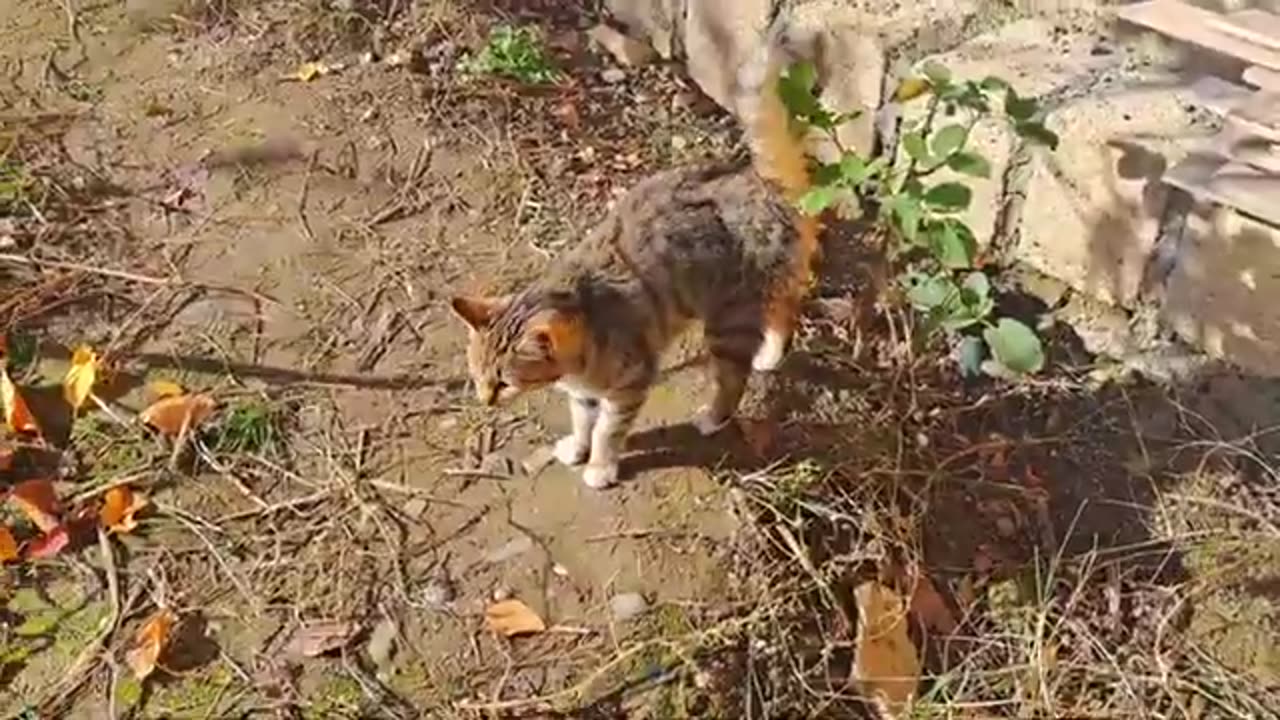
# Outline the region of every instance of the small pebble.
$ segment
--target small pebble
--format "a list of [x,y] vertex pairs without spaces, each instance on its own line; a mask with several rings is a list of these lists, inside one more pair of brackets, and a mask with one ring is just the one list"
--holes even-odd
[[623,622],[643,614],[648,608],[648,603],[640,593],[623,593],[610,598],[610,606],[614,619],[619,622]]
[[510,589],[504,586],[500,586],[493,590],[491,596],[494,602],[501,602],[508,599],[513,595]]
[[443,608],[453,601],[455,597],[455,592],[451,582],[443,575],[432,579],[421,590],[421,599],[424,604],[436,608]]
[[605,83],[616,84],[626,80],[626,72],[619,68],[608,68],[601,72],[601,78]]
[[555,563],[552,567],[552,572],[558,576],[563,577],[568,577],[569,573],[567,569],[563,565],[559,563]]

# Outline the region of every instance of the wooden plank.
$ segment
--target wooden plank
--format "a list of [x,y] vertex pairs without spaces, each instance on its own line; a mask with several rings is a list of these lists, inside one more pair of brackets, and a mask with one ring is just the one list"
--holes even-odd
[[1225,116],[1251,98],[1255,91],[1249,88],[1212,76],[1202,76],[1189,85],[1176,88],[1175,93],[1188,102],[1201,106],[1221,116]]
[[1254,86],[1265,90],[1276,91],[1280,91],[1280,71],[1274,70],[1264,67],[1255,65],[1245,69],[1242,75],[1242,80],[1247,83]]
[[1194,195],[1226,206],[1235,208],[1272,224],[1280,225],[1280,177],[1240,163],[1229,161],[1223,157],[1207,154],[1193,154],[1165,174],[1163,179],[1166,183],[1182,189]]
[[1280,70],[1280,52],[1216,29],[1214,23],[1221,22],[1224,16],[1174,0],[1151,0],[1141,3],[1122,7],[1116,12],[1119,18],[1130,23],[1149,28],[1179,40],[1186,42],[1260,66]]
[[1227,113],[1228,120],[1239,124],[1260,136],[1280,141],[1280,93],[1265,91],[1259,91]]
[[1211,22],[1213,28],[1249,42],[1280,51],[1280,16],[1258,9],[1249,9],[1231,13]]

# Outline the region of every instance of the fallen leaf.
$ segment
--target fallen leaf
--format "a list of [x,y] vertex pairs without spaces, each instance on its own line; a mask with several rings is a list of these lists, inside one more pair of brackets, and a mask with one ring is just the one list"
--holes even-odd
[[60,524],[59,513],[59,502],[51,480],[45,479],[35,479],[24,481],[13,486],[10,491],[10,497],[24,514],[43,532],[47,533]]
[[857,587],[854,592],[859,614],[853,674],[865,695],[871,699],[883,716],[893,718],[905,717],[919,683],[921,667],[917,652],[908,634],[903,600],[890,589],[874,581],[868,581]]
[[8,528],[0,527],[0,562],[5,562],[19,559],[18,547],[16,541]]
[[332,70],[329,66],[321,62],[307,62],[300,65],[292,77],[292,78],[302,82],[308,82],[316,78],[329,74]]
[[153,673],[159,660],[168,644],[172,630],[178,619],[170,609],[161,609],[151,616],[137,632],[134,637],[133,646],[126,654],[125,659],[137,679],[143,680]]
[[508,637],[514,637],[522,634],[539,633],[546,630],[546,625],[542,618],[524,603],[517,599],[508,599],[490,605],[485,612],[486,624],[490,630]]
[[957,622],[946,602],[926,573],[918,573],[914,583],[910,603],[910,610],[929,629],[943,635],[950,635],[956,630]]
[[79,410],[88,398],[96,381],[99,361],[95,352],[87,346],[81,346],[74,349],[71,365],[63,381],[63,389],[64,397],[73,410]]
[[15,433],[41,436],[41,431],[20,392],[9,377],[7,371],[0,367],[0,402],[3,406],[6,424]]
[[913,77],[902,80],[895,92],[894,97],[897,102],[907,102],[928,92],[930,88],[929,82],[925,79],[920,77]]
[[99,519],[101,526],[112,532],[131,532],[137,527],[137,522],[134,516],[140,510],[150,504],[145,495],[139,493],[135,494],[128,486],[120,486],[111,489],[106,492],[103,505],[99,513]]
[[359,625],[349,621],[322,621],[306,624],[296,630],[284,648],[285,655],[296,657],[316,657],[345,646],[350,642],[359,630]]
[[214,409],[216,403],[206,394],[185,395],[164,397],[143,410],[140,416],[143,422],[165,434],[175,436],[182,433],[184,426],[194,430]]
[[4,446],[0,448],[0,473],[12,469],[15,451],[12,447]]
[[27,558],[38,559],[53,557],[60,553],[70,542],[70,534],[66,526],[59,525],[27,545],[25,553]]
[[185,392],[181,385],[173,381],[162,379],[157,379],[147,383],[147,391],[154,397],[158,399],[183,395]]

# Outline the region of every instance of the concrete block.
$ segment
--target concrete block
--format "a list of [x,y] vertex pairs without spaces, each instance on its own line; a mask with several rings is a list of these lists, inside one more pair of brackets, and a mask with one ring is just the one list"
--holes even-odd
[[1179,249],[1177,262],[1167,281],[1162,317],[1183,339],[1198,346],[1214,357],[1229,361],[1253,373],[1270,377],[1280,377],[1280,307],[1273,300],[1280,296],[1280,229],[1239,214],[1228,208],[1201,208],[1190,216]]
[[683,40],[688,73],[706,94],[722,106],[732,110],[731,102],[739,68],[755,52],[768,25],[773,9],[773,0],[687,0],[683,29]]
[[1054,111],[1047,124],[1062,138],[1056,153],[1038,150],[1033,154],[1014,257],[1102,301],[1127,307],[1136,304],[1145,266],[1156,240],[1169,189],[1159,180],[1166,169],[1186,155],[1182,145],[1205,133],[1183,102],[1168,90],[1159,86],[1113,92],[1102,92],[1077,99]]

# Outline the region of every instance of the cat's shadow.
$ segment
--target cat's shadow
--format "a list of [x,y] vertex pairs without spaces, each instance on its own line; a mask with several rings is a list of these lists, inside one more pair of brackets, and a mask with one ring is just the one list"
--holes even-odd
[[649,471],[677,468],[731,469],[742,470],[765,466],[771,461],[749,445],[737,421],[713,436],[704,436],[689,423],[661,426],[638,432],[628,439],[627,454],[620,463],[620,477],[625,481],[632,481]]

